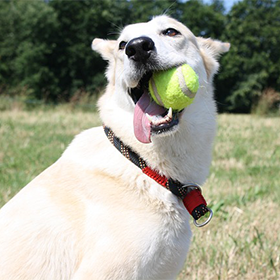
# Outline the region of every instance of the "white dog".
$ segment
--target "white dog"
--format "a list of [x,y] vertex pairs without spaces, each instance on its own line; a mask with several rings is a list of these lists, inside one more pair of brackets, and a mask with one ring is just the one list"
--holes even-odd
[[[128,159],[133,152],[141,168],[161,179],[170,178],[181,183],[203,184],[207,176],[211,159],[211,152],[215,131],[216,108],[213,98],[212,78],[218,69],[217,56],[229,50],[229,44],[202,38],[196,38],[187,27],[177,21],[166,16],[159,16],[148,22],[126,26],[117,41],[95,39],[91,47],[110,62],[106,74],[108,81],[106,92],[99,101],[100,114],[109,138],[105,134],[102,127],[93,128],[83,132],[72,142],[60,159],[36,178],[22,190],[0,210],[0,280],[20,280],[107,279],[174,279],[184,264],[190,243],[191,233],[189,222],[189,215],[181,199],[142,172],[140,168]],[[200,86],[193,103],[179,113],[168,111],[154,104],[148,96],[146,85],[153,71],[166,69],[187,63],[198,73]],[[115,145],[122,149],[123,156],[109,140],[115,141]]]

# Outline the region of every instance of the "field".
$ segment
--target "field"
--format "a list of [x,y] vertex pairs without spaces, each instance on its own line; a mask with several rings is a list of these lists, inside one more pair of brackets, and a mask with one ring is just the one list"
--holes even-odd
[[[203,189],[205,197],[214,211],[214,217],[209,225],[201,229],[192,226],[193,230],[193,240],[190,252],[184,269],[177,279],[196,279],[200,280],[215,279],[244,279],[257,280],[280,279],[280,139],[280,117],[270,118],[246,115],[219,115],[219,127],[214,152],[214,158],[209,178]],[[34,177],[57,159],[76,134],[82,130],[100,124],[97,114],[61,107],[57,108],[25,111],[20,109],[0,111],[0,206],[6,202]]]

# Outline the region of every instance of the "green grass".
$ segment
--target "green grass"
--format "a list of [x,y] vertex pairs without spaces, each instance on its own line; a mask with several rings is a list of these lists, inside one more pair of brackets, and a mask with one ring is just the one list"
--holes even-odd
[[[242,279],[255,280],[280,279],[280,175],[280,117],[270,118],[245,115],[219,115],[219,127],[214,152],[214,158],[209,178],[203,189],[204,195],[214,212],[214,218],[208,226],[200,229],[193,227],[193,240],[185,268],[177,279]],[[82,130],[101,124],[96,112],[82,112],[78,110],[71,110],[62,106],[48,109],[26,111],[19,108],[0,111],[0,206],[6,202],[34,177],[51,164],[59,157],[76,134]]]
[[6,202],[37,175],[59,158],[62,153],[72,140],[74,136],[83,130],[100,124],[97,113],[89,112],[74,111],[67,109],[62,106],[49,109],[25,111],[20,110],[4,111],[0,112],[0,141],[1,145],[0,154],[0,206]]
[[180,279],[240,279],[257,280],[280,279],[280,180],[280,118],[269,118],[246,115],[219,115],[219,127],[214,152],[214,158],[209,178],[203,189],[205,196],[215,213],[213,219],[209,225],[202,229],[193,228],[194,238],[184,271],[180,275]]

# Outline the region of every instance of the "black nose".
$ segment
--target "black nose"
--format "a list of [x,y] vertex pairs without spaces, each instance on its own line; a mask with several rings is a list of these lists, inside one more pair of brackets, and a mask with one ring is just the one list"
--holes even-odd
[[148,37],[143,36],[131,40],[127,45],[125,51],[126,55],[131,59],[138,62],[146,62],[147,60],[155,49],[155,45],[152,39]]

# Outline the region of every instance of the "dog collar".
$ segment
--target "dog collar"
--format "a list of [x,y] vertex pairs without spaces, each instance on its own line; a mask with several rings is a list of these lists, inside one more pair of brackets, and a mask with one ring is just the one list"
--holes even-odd
[[[116,147],[118,151],[142,170],[142,172],[170,191],[175,195],[183,200],[184,205],[194,220],[194,224],[198,227],[201,227],[209,223],[212,218],[213,214],[212,210],[207,207],[207,203],[202,195],[202,192],[200,186],[196,184],[183,184],[171,178],[168,178],[159,174],[159,173],[154,170],[152,170],[142,158],[130,148],[123,143],[118,137],[116,137],[111,129],[105,126],[104,125],[104,130],[106,135],[111,143]],[[207,220],[201,224],[196,221],[207,213],[208,211],[210,214]]]

